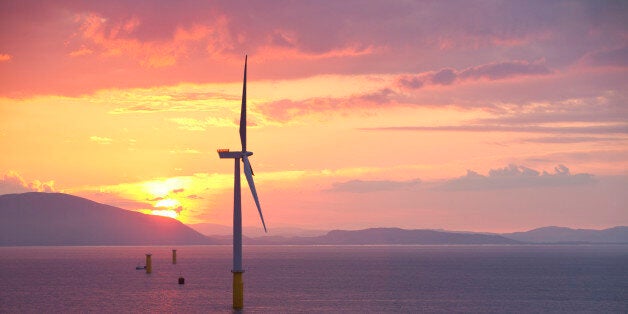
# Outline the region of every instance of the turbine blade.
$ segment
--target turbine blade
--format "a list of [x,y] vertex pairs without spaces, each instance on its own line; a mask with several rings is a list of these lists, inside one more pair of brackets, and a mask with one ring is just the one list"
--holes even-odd
[[244,76],[243,83],[242,102],[241,109],[240,126],[239,130],[241,141],[242,147],[242,151],[245,152],[246,150],[246,87],[247,65],[247,61],[248,57],[246,54],[245,59]]
[[242,160],[244,164],[244,171],[248,184],[250,188],[257,207],[265,232],[267,232],[259,200],[254,183],[253,178],[252,168],[249,161],[247,156],[243,156]]

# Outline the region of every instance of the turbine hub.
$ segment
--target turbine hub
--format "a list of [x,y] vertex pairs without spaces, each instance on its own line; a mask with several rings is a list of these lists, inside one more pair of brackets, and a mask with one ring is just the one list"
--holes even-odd
[[242,158],[247,157],[253,155],[253,152],[247,151],[231,151],[228,149],[218,149],[217,151],[221,159],[222,158]]

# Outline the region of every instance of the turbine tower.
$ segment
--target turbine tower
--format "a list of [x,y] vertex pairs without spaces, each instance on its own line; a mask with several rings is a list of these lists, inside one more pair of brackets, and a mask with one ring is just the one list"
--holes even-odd
[[218,149],[219,158],[230,158],[235,160],[234,181],[234,203],[233,226],[233,309],[243,309],[243,286],[242,275],[244,271],[242,265],[242,225],[241,202],[240,171],[240,161],[244,166],[244,173],[257,207],[265,232],[267,231],[253,179],[253,171],[250,163],[248,159],[253,153],[246,150],[246,85],[247,63],[248,56],[245,56],[245,61],[243,85],[240,125],[239,130],[242,148],[242,151],[230,151],[227,149]]

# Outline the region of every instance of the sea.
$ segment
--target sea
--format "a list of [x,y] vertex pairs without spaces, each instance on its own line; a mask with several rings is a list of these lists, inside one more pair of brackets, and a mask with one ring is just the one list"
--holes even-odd
[[[244,246],[244,313],[628,313],[628,245],[405,245],[385,246]],[[109,247],[0,247],[0,313],[232,313],[232,251],[230,246],[113,246]],[[144,264],[146,252],[152,254],[152,274],[135,268]],[[172,249],[177,249],[177,264],[172,264]],[[179,277],[184,278],[184,284],[179,284]]]

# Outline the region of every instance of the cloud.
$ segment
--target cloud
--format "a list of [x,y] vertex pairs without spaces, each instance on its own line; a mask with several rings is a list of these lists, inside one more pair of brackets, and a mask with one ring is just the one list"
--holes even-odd
[[[174,86],[149,88],[138,88],[130,90],[126,90],[122,93],[113,91],[100,91],[101,96],[105,97],[108,103],[124,104],[131,103],[130,105],[113,109],[108,113],[113,114],[132,114],[143,113],[141,114],[164,112],[210,112],[215,115],[220,116],[221,112],[228,111],[230,101],[235,101],[235,103],[240,100],[239,89],[233,89],[238,93],[237,95],[220,92],[206,92],[201,90],[208,89],[216,89],[216,85],[210,86],[183,84]],[[210,116],[205,123],[223,123],[225,122]],[[175,118],[181,119],[183,123],[186,118]]]
[[396,85],[402,89],[413,90],[420,89],[428,84],[437,85],[450,85],[457,81],[468,81],[473,80],[486,79],[491,81],[523,76],[534,76],[551,74],[552,72],[545,64],[545,60],[539,60],[531,62],[519,60],[485,64],[465,69],[458,71],[451,68],[445,68],[435,72],[427,72],[414,75],[403,75],[397,78]]
[[379,180],[350,180],[350,181],[334,183],[332,188],[327,191],[338,192],[361,193],[368,193],[382,191],[407,190],[413,189],[419,186],[421,182],[418,178],[413,180],[403,181]]
[[302,51],[295,47],[277,46],[275,41],[273,40],[271,45],[259,47],[258,51],[263,57],[264,61],[273,60],[289,59],[306,60],[321,60],[335,58],[339,58],[356,57],[370,55],[383,50],[383,48],[376,48],[372,46],[362,46],[358,44],[351,44],[324,52],[314,52]]
[[183,192],[185,190],[184,188],[180,188],[178,189],[174,189],[170,192],[174,194],[175,194]]
[[200,199],[204,199],[204,198],[195,194],[190,195],[186,196],[186,198],[195,200]]
[[417,76],[407,75],[403,75],[397,78],[397,86],[398,86],[404,89],[418,89],[424,86],[425,84],[424,78]]
[[0,62],[7,62],[11,60],[12,59],[12,55],[8,54],[0,54]]
[[386,88],[361,94],[357,94],[344,98],[319,97],[306,99],[301,101],[295,101],[286,99],[270,102],[258,105],[257,108],[262,114],[272,119],[280,121],[286,121],[298,116],[331,111],[343,111],[348,109],[357,108],[363,109],[368,108],[381,108],[394,103],[397,95],[392,89]]
[[628,46],[624,46],[619,48],[607,50],[602,50],[593,52],[586,55],[583,59],[583,63],[593,66],[600,66],[623,67],[628,67]]
[[621,124],[615,125],[576,126],[572,127],[568,126],[562,127],[543,126],[533,125],[466,125],[444,126],[417,126],[393,127],[361,128],[361,130],[374,131],[434,131],[457,132],[503,132],[526,133],[539,133],[562,134],[628,134],[628,125]]
[[579,122],[598,123],[607,122],[621,123],[625,122],[628,117],[628,108],[624,105],[628,100],[625,94],[618,91],[605,91],[600,94],[592,95],[585,97],[571,98],[543,103],[534,103],[517,110],[511,110],[505,114],[492,118],[479,119],[472,122],[483,124],[516,125],[525,125],[562,122]]
[[170,150],[169,152],[172,154],[200,154],[201,152],[197,150],[188,148],[187,149],[179,150]]
[[628,150],[624,149],[608,149],[594,150],[588,149],[590,150],[582,151],[556,152],[529,157],[524,161],[529,162],[555,163],[564,160],[576,160],[579,162],[588,162],[601,163],[607,166],[611,166],[613,164],[617,164],[621,171],[626,170],[625,161],[628,160]]
[[[0,4],[0,19],[5,27],[17,33],[27,33],[32,40],[26,41],[6,35],[3,39],[4,52],[10,51],[14,58],[11,63],[20,65],[5,76],[12,78],[1,82],[2,92],[90,92],[104,88],[138,86],[161,86],[183,82],[203,82],[223,80],[236,66],[234,62],[245,51],[258,60],[260,79],[304,78],[322,74],[336,74],[425,72],[450,68],[463,69],[471,65],[517,58],[531,60],[548,59],[548,68],[556,69],[569,66],[597,47],[612,47],[624,41],[626,8],[620,1],[596,5],[586,1],[494,2],[471,3],[452,1],[429,2],[413,1],[386,3],[381,1],[293,2],[241,1],[213,2],[183,0],[176,6],[164,0],[138,6],[133,0],[102,3],[64,1],[41,5],[28,1],[18,4]],[[506,63],[478,69],[468,73],[488,79],[543,72],[543,67]],[[47,61],[40,58],[41,47],[46,47]],[[600,56],[590,57],[594,60],[622,59]],[[26,73],[32,80],[12,75]],[[50,83],[50,77],[60,78]],[[435,82],[442,82],[437,75]]]
[[580,143],[599,142],[627,141],[627,139],[607,137],[593,137],[589,136],[585,137],[581,136],[570,137],[558,136],[552,137],[542,137],[522,139],[521,141],[524,142],[536,143],[559,144]]
[[456,79],[458,75],[453,69],[446,68],[439,71],[432,75],[431,80],[432,84],[445,85],[449,85],[453,83]]
[[114,114],[135,113],[146,113],[159,111],[163,111],[158,108],[149,106],[147,105],[134,105],[134,106],[119,108],[113,109],[110,113]]
[[113,141],[113,139],[106,137],[94,136],[89,137],[90,141],[97,142],[95,143],[106,145],[111,144]]
[[125,19],[108,18],[97,13],[88,13],[79,16],[77,20],[80,24],[80,40],[74,39],[80,43],[80,48],[69,53],[74,57],[89,54],[96,53],[105,58],[113,58],[121,56],[129,57],[140,63],[143,67],[156,68],[174,66],[179,59],[189,54],[190,50],[201,49],[199,42],[206,44],[211,43],[208,49],[217,50],[231,46],[226,35],[228,20],[224,16],[210,20],[214,23],[210,25],[192,25],[186,28],[180,26],[175,29],[170,40],[150,40],[142,39],[135,34],[142,22],[139,17],[135,16]]
[[205,131],[209,127],[232,127],[236,125],[236,124],[233,120],[225,118],[209,117],[203,120],[181,117],[183,118],[172,118],[168,120],[178,125],[179,129],[190,131]]
[[488,175],[483,175],[469,169],[466,175],[461,177],[449,180],[440,186],[439,189],[452,190],[494,190],[524,188],[546,186],[556,186],[575,185],[590,184],[595,182],[594,176],[586,173],[576,174],[571,174],[569,169],[563,165],[556,166],[553,173],[542,172],[523,166],[512,164],[503,168],[491,169]]
[[[94,12],[81,15],[78,19],[80,26],[80,40],[75,40],[81,47],[69,54],[73,56],[91,54],[97,51],[101,57],[110,58],[126,56],[136,60],[143,67],[151,68],[174,67],[182,60],[194,57],[230,58],[242,51],[243,42],[248,42],[249,52],[259,56],[265,61],[293,59],[305,60],[353,57],[373,54],[380,50],[371,45],[362,43],[358,41],[341,44],[337,43],[324,49],[309,49],[310,42],[303,42],[303,36],[297,32],[279,29],[274,23],[266,22],[255,29],[240,26],[232,20],[240,20],[238,12],[223,12],[215,7],[194,19],[176,21],[177,16],[173,14],[167,18],[176,20],[168,21],[155,21],[160,16],[151,16],[139,11],[131,17],[117,16],[110,16]],[[161,34],[172,34],[172,38],[153,38],[147,35],[147,31],[157,27],[151,23],[163,23],[174,29],[160,29]],[[247,8],[233,8],[240,11]],[[254,33],[256,38],[250,38]]]
[[10,170],[5,174],[0,179],[0,194],[22,193],[29,192],[55,192],[54,181],[50,181],[42,182],[36,179],[29,182],[24,179],[18,172]]
[[91,49],[87,48],[84,46],[79,49],[71,52],[68,54],[72,57],[78,57],[92,54],[95,52]]
[[485,78],[491,80],[496,80],[519,76],[538,75],[546,75],[553,72],[545,65],[544,61],[537,61],[533,62],[523,61],[509,61],[507,62],[503,62],[487,64],[463,70],[459,74],[460,79],[476,79]]

